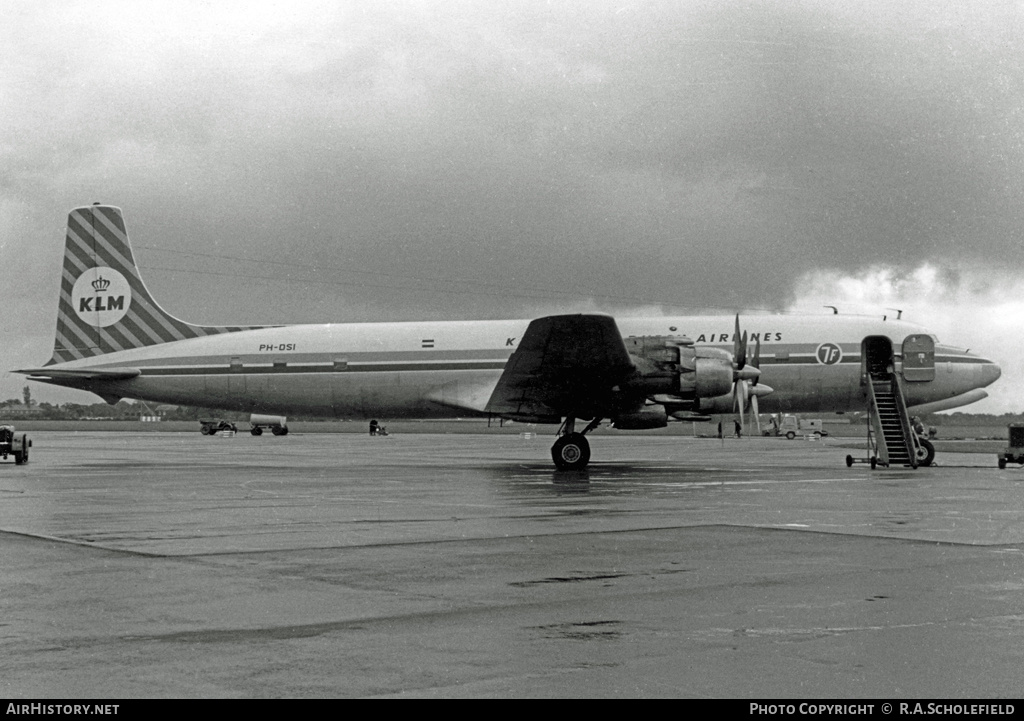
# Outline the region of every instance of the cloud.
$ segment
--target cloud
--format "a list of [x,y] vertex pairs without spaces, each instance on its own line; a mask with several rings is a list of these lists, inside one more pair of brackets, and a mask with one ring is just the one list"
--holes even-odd
[[818,270],[807,273],[797,283],[797,291],[789,312],[817,312],[825,305],[837,306],[841,312],[891,316],[901,312],[903,319],[922,325],[938,337],[940,342],[964,348],[998,363],[1003,371],[1001,379],[987,390],[991,398],[964,408],[965,413],[1018,413],[1022,410],[1014,390],[1024,384],[1024,339],[1019,332],[1020,318],[1024,317],[1024,280],[1005,270],[997,271],[982,267],[954,268],[925,263],[911,269],[899,269],[888,266],[875,266],[854,274],[831,270]]
[[545,303],[618,312],[634,307],[781,310],[797,300],[804,279],[824,268],[854,278],[874,267],[1022,268],[1017,237],[1024,220],[1024,53],[1017,6],[1003,2],[738,2],[448,3],[73,2],[14,3],[0,57],[0,120],[9,131],[0,143],[0,210],[18,209],[13,224],[0,229],[0,266],[27,269],[9,282],[31,333],[52,325],[46,270],[59,255],[64,214],[79,204],[100,201],[121,205],[151,288],[174,313],[199,323],[236,323],[528,317]]

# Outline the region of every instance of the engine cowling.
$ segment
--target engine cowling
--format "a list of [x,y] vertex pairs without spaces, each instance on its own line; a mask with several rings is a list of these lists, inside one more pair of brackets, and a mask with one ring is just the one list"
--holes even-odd
[[629,391],[643,396],[668,395],[682,401],[713,397],[731,392],[734,378],[733,358],[725,351],[709,348],[696,348],[691,340],[683,336],[644,336],[626,338],[627,349],[636,367],[636,374],[625,384]]
[[734,370],[732,358],[729,354],[717,349],[700,349],[695,352],[695,371],[693,375],[693,392],[695,398],[706,398],[719,396],[732,391],[734,376]]

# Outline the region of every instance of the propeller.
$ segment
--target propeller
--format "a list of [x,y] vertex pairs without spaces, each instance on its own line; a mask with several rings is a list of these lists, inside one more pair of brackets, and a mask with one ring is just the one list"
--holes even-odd
[[[750,383],[751,387],[750,400],[750,412],[754,419],[758,435],[761,435],[761,427],[759,415],[758,400],[758,390],[754,390],[758,385],[759,379],[759,375],[754,377]],[[760,360],[760,338],[756,338],[754,356],[751,365],[752,367],[759,370]]]
[[734,372],[733,411],[736,415],[741,434],[745,428],[744,415],[749,412],[758,433],[762,433],[759,415],[759,396],[771,394],[774,390],[766,385],[760,384],[760,360],[761,345],[760,338],[756,338],[752,358],[747,362],[748,352],[746,331],[740,334],[739,318],[737,314],[736,319],[736,333],[734,337],[734,358],[735,368]]
[[740,334],[740,322],[738,312],[735,317],[735,326],[733,352],[734,365],[733,412],[736,413],[738,430],[741,436],[745,428],[743,415],[748,403],[748,381],[752,379],[755,381],[760,372],[756,365],[759,361],[759,338],[756,353],[756,361],[751,368],[747,369],[747,334],[746,329]]

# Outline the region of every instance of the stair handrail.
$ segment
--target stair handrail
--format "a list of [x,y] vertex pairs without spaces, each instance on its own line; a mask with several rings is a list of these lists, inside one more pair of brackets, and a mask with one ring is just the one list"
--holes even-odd
[[869,375],[867,385],[869,389],[869,421],[874,431],[874,436],[876,440],[875,446],[877,454],[878,463],[888,467],[889,459],[887,444],[885,440],[884,431],[881,425],[881,420],[874,388],[874,379]]
[[905,400],[903,381],[900,373],[893,372],[892,377],[892,389],[905,439],[906,449],[910,459],[911,467],[916,469],[918,465],[918,437],[911,424]]

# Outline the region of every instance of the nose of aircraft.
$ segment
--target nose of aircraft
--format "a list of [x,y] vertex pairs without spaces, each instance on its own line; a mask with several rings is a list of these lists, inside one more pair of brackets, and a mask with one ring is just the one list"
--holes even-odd
[[995,382],[1001,375],[1001,369],[999,365],[990,361],[986,361],[981,366],[981,373],[982,387],[987,386]]

